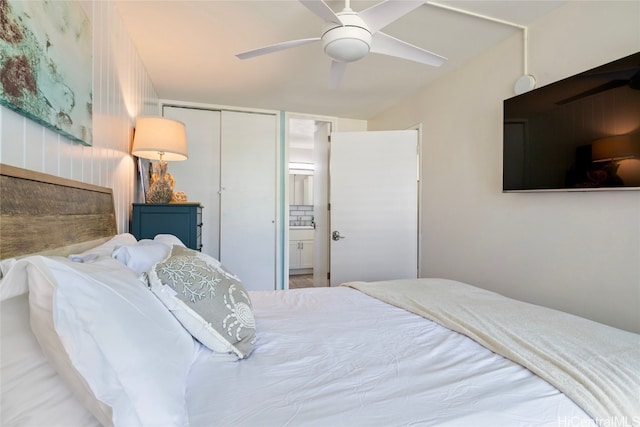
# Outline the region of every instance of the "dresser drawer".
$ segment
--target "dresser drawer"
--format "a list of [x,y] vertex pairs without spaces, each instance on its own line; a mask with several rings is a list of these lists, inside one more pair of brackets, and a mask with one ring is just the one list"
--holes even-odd
[[145,204],[139,203],[134,203],[132,209],[131,232],[138,240],[143,239],[152,239],[158,234],[172,234],[179,238],[187,247],[197,250],[201,250],[202,246],[202,211],[203,207],[198,203]]

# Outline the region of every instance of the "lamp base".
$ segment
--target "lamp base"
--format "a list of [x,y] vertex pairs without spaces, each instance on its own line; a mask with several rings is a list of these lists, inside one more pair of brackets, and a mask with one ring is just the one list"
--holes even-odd
[[150,180],[150,186],[146,195],[146,202],[150,204],[155,204],[170,203],[173,197],[173,190],[175,183],[174,179],[171,174],[167,173],[167,162],[162,161],[153,164],[153,173]]

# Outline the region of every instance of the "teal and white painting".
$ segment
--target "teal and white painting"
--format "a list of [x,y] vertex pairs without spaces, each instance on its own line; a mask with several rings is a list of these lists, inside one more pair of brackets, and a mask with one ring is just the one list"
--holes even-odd
[[91,25],[80,4],[74,1],[56,0],[46,1],[0,0],[0,103],[75,141],[92,146],[92,40]]

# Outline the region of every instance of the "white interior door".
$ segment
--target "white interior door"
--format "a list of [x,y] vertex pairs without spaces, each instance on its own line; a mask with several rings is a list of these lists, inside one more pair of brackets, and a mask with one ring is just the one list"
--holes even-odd
[[276,286],[276,183],[277,122],[275,115],[222,111],[221,122],[220,208],[220,261],[240,278],[248,290],[274,290]]
[[315,229],[314,233],[313,268],[313,280],[314,286],[327,286],[328,282],[327,275],[329,267],[329,237],[328,194],[328,177],[329,149],[328,138],[330,131],[331,123],[316,121],[316,131],[314,137],[314,148],[313,152],[314,169],[313,192]]
[[400,131],[331,133],[330,180],[330,212],[331,234],[339,233],[331,240],[330,253],[330,285],[335,286],[345,282],[358,280],[369,281],[417,277],[418,203],[418,135],[416,130]]

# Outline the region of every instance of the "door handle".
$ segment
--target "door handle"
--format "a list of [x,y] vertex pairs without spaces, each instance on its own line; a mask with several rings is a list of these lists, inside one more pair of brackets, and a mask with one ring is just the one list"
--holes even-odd
[[337,241],[340,239],[345,238],[346,238],[346,236],[342,236],[339,231],[333,231],[332,234],[332,240]]

